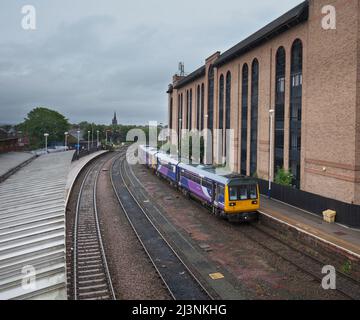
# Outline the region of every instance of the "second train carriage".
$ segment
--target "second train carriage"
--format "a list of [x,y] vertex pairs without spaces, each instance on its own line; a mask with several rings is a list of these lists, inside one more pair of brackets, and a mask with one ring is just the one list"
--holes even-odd
[[178,181],[178,167],[179,161],[164,153],[160,152],[156,154],[157,160],[157,165],[156,172],[165,178],[176,184]]
[[158,150],[155,148],[148,146],[141,145],[138,149],[138,155],[140,163],[145,165],[155,171],[157,168],[157,158]]
[[[260,196],[258,184],[255,179],[217,170],[212,166],[197,166],[183,163],[167,154],[162,152],[156,152],[155,148],[141,146],[141,151],[139,151],[139,157],[143,157],[147,166],[156,170],[157,174],[170,181],[172,185],[177,185],[184,193],[196,198],[206,205],[212,208],[213,213],[226,217],[230,220],[237,221],[250,221],[257,218],[260,205]],[[155,169],[153,163],[156,162]]]

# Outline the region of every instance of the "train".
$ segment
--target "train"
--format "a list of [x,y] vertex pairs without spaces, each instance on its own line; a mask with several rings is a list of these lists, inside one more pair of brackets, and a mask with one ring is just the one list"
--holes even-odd
[[187,197],[196,199],[202,203],[206,207],[210,208],[212,213],[233,222],[250,222],[258,219],[258,211],[260,207],[260,195],[258,182],[253,178],[244,176],[226,171],[221,172],[221,169],[215,167],[210,165],[198,165],[188,164],[166,153],[149,146],[140,145],[138,149],[138,154],[139,162],[151,170],[157,175],[167,180],[170,184],[183,192]]

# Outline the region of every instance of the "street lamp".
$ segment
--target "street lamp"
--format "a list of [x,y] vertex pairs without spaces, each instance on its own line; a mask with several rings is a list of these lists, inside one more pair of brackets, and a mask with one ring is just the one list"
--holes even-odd
[[270,119],[270,135],[269,144],[270,144],[269,148],[270,152],[269,157],[269,180],[268,197],[271,198],[271,189],[273,177],[273,172],[272,168],[273,156],[274,152],[273,151],[273,126],[275,111],[274,109],[270,109],[269,111]]
[[45,151],[47,155],[48,151],[48,147],[47,145],[48,141],[48,138],[49,134],[47,133],[44,134],[45,140]]
[[67,151],[67,138],[69,133],[67,132],[64,133],[65,137],[65,151]]
[[77,133],[77,141],[78,139],[77,144],[77,154],[79,157],[80,147],[80,130],[78,130]]
[[88,153],[90,150],[90,131],[88,131]]
[[99,130],[97,130],[97,149],[99,146]]

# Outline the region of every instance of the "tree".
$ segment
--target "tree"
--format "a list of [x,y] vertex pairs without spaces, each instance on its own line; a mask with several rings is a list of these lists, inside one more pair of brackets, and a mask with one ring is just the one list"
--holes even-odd
[[48,141],[49,145],[52,142],[58,142],[63,141],[64,137],[64,133],[70,129],[70,125],[67,119],[61,114],[56,111],[43,107],[37,107],[28,113],[27,117],[23,123],[19,125],[22,131],[26,133],[29,137],[30,141],[30,146],[33,148],[38,148],[43,146],[44,140],[44,134],[47,133],[49,134]]

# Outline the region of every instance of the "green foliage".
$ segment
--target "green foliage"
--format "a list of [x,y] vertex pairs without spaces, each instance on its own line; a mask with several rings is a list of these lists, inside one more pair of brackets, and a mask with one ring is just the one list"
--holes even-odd
[[350,274],[352,270],[352,265],[351,260],[350,262],[349,260],[345,262],[344,265],[342,265],[341,269],[343,273]]
[[24,122],[17,127],[24,132],[29,136],[31,148],[38,148],[43,147],[44,143],[44,134],[47,133],[49,134],[48,141],[49,143],[59,141],[63,141],[64,137],[64,133],[70,129],[70,125],[67,119],[61,114],[56,111],[43,107],[37,107],[28,113],[27,117]]
[[288,171],[283,168],[281,168],[277,171],[275,179],[275,183],[281,185],[286,186],[290,186],[292,185],[293,175]]

